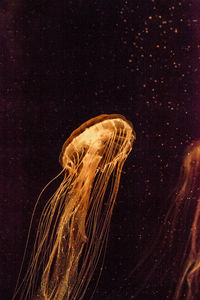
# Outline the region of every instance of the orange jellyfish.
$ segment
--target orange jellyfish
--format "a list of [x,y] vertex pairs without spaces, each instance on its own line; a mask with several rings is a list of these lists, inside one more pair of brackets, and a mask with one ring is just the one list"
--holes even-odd
[[184,244],[180,266],[181,267],[181,271],[175,292],[174,299],[176,300],[181,299],[192,300],[196,300],[200,299],[200,139],[191,143],[187,148],[184,157],[179,180],[176,190],[176,195],[174,201],[174,208],[171,226],[174,240],[177,226],[182,226],[183,230],[184,230],[183,226],[189,226],[189,230],[187,234],[187,238],[183,237],[182,243]]
[[[170,281],[174,287],[169,289],[166,299],[183,300],[200,300],[200,140],[192,142],[186,149],[180,171],[178,182],[171,196],[172,202],[170,207],[165,217],[159,233],[156,238],[136,265],[131,274],[141,278],[139,285],[141,285],[134,295],[135,299],[142,291],[145,287],[151,285],[153,275],[159,273],[159,280],[165,287],[169,285],[167,281]],[[168,272],[170,276],[166,274]]]
[[117,114],[101,115],[90,120],[74,131],[64,144],[60,156],[60,160],[63,170],[58,176],[64,173],[64,177],[58,189],[45,205],[39,223],[32,255],[27,273],[23,281],[17,288],[13,300],[20,294],[20,299],[52,299],[56,300],[69,299],[83,299],[85,293],[99,260],[102,251],[105,247],[108,235],[110,221],[119,186],[120,178],[123,165],[132,148],[135,135],[132,125],[125,117]]

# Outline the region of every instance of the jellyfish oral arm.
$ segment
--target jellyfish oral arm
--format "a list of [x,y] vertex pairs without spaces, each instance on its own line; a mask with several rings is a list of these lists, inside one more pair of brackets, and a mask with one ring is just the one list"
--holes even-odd
[[[68,292],[68,298],[76,282],[78,262],[82,252],[83,246],[87,241],[87,237],[85,231],[85,225],[87,212],[88,210],[90,195],[97,168],[102,156],[95,155],[91,160],[91,153],[90,156],[90,161],[88,166],[88,157],[86,154],[82,161],[83,166],[72,184],[72,187],[66,199],[65,204],[64,213],[61,217],[57,231],[57,236],[47,265],[44,271],[41,283],[41,291],[44,296],[51,294],[52,287],[53,285],[54,299],[65,299],[66,295],[66,289]],[[50,272],[55,256],[57,257],[53,273],[50,279]],[[60,282],[58,290],[56,288],[58,277]]]

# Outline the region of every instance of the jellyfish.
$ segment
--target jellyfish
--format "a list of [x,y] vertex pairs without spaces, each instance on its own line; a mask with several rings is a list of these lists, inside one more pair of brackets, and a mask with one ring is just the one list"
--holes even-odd
[[189,226],[186,237],[183,237],[183,241],[184,245],[182,251],[181,249],[182,255],[180,266],[181,270],[174,297],[175,300],[182,299],[184,294],[186,300],[197,300],[200,296],[200,140],[195,140],[186,149],[181,169],[179,181],[176,190],[176,195],[174,199],[174,210],[172,220],[172,232],[176,232],[178,226],[182,226],[182,231],[184,226]]
[[141,280],[138,288],[134,295],[134,299],[148,286],[155,285],[156,278],[158,280],[156,290],[158,290],[158,284],[163,285],[165,290],[167,286],[170,286],[166,299],[181,300],[198,300],[200,296],[200,140],[195,140],[186,149],[184,155],[177,184],[173,191],[169,197],[171,202],[170,206],[163,220],[158,233],[149,246],[145,251],[132,271],[131,276],[135,275]]
[[132,148],[135,135],[132,124],[121,115],[117,114],[105,115],[96,117],[86,122],[73,132],[63,145],[59,160],[63,171],[58,175],[63,177],[61,184],[54,194],[45,205],[39,222],[32,254],[26,275],[22,282],[17,287],[13,299],[34,299],[56,300],[69,299],[83,299],[84,295],[101,256],[102,250],[105,250],[112,213],[118,190],[123,165]]

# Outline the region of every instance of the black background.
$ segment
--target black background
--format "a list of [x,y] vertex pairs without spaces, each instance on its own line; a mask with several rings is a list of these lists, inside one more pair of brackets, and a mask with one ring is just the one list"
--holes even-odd
[[[199,97],[199,26],[200,6],[197,1],[130,1],[92,0],[44,1],[0,1],[0,76],[1,98],[0,111],[1,151],[0,155],[1,165],[1,200],[0,204],[1,224],[0,292],[2,300],[11,299],[23,253],[31,216],[37,197],[42,189],[61,169],[58,160],[62,145],[73,130],[87,120],[100,114],[120,113],[133,123],[137,136],[133,149],[124,166],[120,187],[112,219],[104,269],[94,299],[130,299],[137,287],[134,275],[125,280],[140,258],[142,252],[152,242],[170,202],[168,195],[176,183],[183,152],[186,146],[194,139],[199,138],[200,131],[199,110],[200,112]],[[160,282],[158,274],[151,279],[151,283],[138,299],[170,299],[173,282],[168,279],[164,284]]]

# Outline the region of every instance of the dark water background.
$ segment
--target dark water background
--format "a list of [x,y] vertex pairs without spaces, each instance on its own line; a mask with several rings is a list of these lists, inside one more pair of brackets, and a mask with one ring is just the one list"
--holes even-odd
[[[16,0],[0,2],[0,86],[1,90],[0,109],[1,114],[0,123],[1,141],[0,164],[0,215],[1,219],[0,232],[1,241],[0,256],[0,293],[3,300],[11,299],[22,257],[33,207],[42,188],[50,180],[61,170],[58,160],[62,145],[73,130],[90,118],[105,113],[120,113],[133,123],[137,136],[133,149],[125,164],[118,196],[112,219],[104,269],[94,299],[130,299],[137,287],[135,276],[125,280],[139,259],[146,246],[152,243],[153,237],[159,229],[163,215],[169,206],[168,195],[176,183],[183,152],[186,146],[200,134],[199,112],[200,112],[198,83],[199,79],[199,35],[198,35],[200,8],[197,1],[108,1],[82,0],[70,1],[46,1]],[[159,279],[160,269],[143,293],[138,299],[166,299],[174,283],[169,279],[163,284]]]

